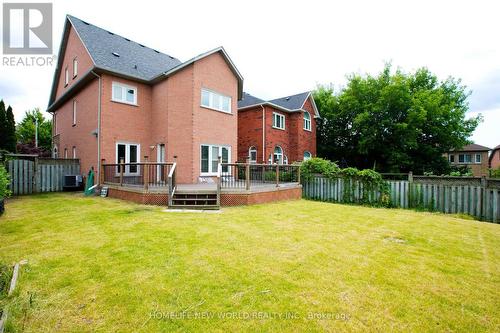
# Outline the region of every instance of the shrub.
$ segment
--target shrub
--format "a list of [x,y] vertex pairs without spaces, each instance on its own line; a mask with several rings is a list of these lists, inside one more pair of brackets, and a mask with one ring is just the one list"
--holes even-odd
[[305,180],[311,179],[314,174],[321,174],[327,177],[334,177],[339,174],[340,170],[336,163],[320,158],[315,157],[305,161],[301,165],[301,178]]
[[496,169],[490,169],[490,177],[493,178],[500,178],[500,167]]
[[11,193],[8,187],[10,183],[10,178],[8,173],[3,165],[0,165],[0,200],[10,196]]

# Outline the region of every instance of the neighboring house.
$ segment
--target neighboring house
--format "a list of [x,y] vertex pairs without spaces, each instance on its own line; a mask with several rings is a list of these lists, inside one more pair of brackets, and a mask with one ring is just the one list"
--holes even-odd
[[316,155],[316,120],[320,117],[312,95],[309,91],[295,95],[266,101],[246,93],[243,94],[243,98],[238,103],[238,161],[245,161],[249,158],[252,163],[275,163],[286,164],[305,160]]
[[[242,95],[243,79],[222,46],[184,62],[71,16],[67,16],[49,101],[48,112],[53,113],[53,155],[62,158],[80,158],[83,173],[92,168],[99,172],[101,159],[105,159],[106,163],[117,163],[122,159],[131,163],[144,161],[146,157],[151,161],[177,161],[177,182],[182,183],[197,183],[200,176],[213,176],[216,172],[214,164],[220,154],[223,162],[235,162],[238,156],[237,132],[238,128],[237,101]],[[131,175],[140,172],[131,166],[124,172]]]
[[497,145],[492,151],[489,158],[489,167],[492,169],[496,169],[500,168],[500,145]]
[[450,165],[459,167],[461,166],[465,166],[471,169],[472,174],[477,177],[482,176],[488,176],[488,153],[490,150],[490,148],[476,144],[465,145],[462,149],[457,150],[453,150],[445,154],[445,156],[450,163]]

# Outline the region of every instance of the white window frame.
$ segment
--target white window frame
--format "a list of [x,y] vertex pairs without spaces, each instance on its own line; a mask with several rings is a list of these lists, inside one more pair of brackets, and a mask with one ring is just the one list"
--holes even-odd
[[[200,105],[201,107],[225,113],[232,114],[232,97],[206,88],[202,88],[201,90],[200,97]],[[222,107],[223,103],[223,98],[227,98],[229,101],[229,105],[228,103],[229,109],[225,111]],[[203,100],[203,96],[204,92],[209,94],[209,98],[208,105],[204,104]],[[214,103],[215,99],[219,99],[219,106],[221,107],[216,107]]]
[[[119,82],[113,81],[112,84],[112,89],[111,94],[112,96],[111,101],[116,102],[131,105],[137,105],[137,88],[138,87],[129,85]],[[134,101],[130,102],[126,100],[126,90],[133,90],[134,92]],[[114,95],[115,91],[115,88],[120,88],[122,92],[122,95],[121,93],[123,99],[119,99]]]
[[75,100],[73,100],[73,110],[72,115],[73,113],[72,125],[75,126],[76,126],[77,118],[77,101]]
[[73,146],[72,149],[72,153],[73,159],[76,159],[76,146]]
[[73,60],[73,78],[75,78],[78,74],[78,61],[76,56]]
[[[136,151],[137,156],[136,156],[138,161],[133,163],[140,163],[140,156],[141,156],[140,152],[141,152],[139,143],[125,142],[116,142],[115,147],[115,154],[116,164],[120,163],[119,159],[118,158],[118,146],[121,145],[125,145],[125,159],[124,163],[130,163],[130,146],[136,146],[137,148],[137,153]],[[140,175],[140,167],[138,166],[136,172],[130,172],[130,170],[129,166],[125,166],[124,171],[124,175],[127,176]],[[119,168],[117,171],[117,176],[119,173]]]
[[452,163],[456,163],[455,156],[454,154],[450,154],[448,158],[449,158],[449,162]]
[[[250,146],[248,152],[249,162],[254,164],[257,163],[257,148],[254,146]],[[255,158],[253,161],[252,156],[252,152],[256,153],[255,154]]]
[[[271,163],[275,165],[275,161],[278,160],[278,164],[282,165],[285,164],[285,156],[284,151],[282,147],[278,145],[277,144],[274,148],[272,156],[272,160]],[[279,148],[281,152],[280,153],[276,153],[276,149]],[[276,155],[281,156],[281,158],[276,158]]]
[[66,87],[69,83],[69,73],[67,65],[65,68],[65,85]]
[[68,157],[68,153],[67,148],[64,148],[64,159],[67,159]]
[[[481,164],[482,162],[482,158],[481,154],[475,154],[474,161],[475,164]],[[478,158],[479,156],[479,160]]]
[[[312,129],[311,116],[309,112],[305,111],[304,110],[303,119],[303,123],[304,121],[303,128],[304,130],[308,131],[312,131]],[[306,115],[306,113],[309,118],[307,120]]]
[[[312,154],[308,151],[304,151],[303,156],[303,161],[306,161],[312,158]],[[308,157],[306,157],[306,154],[308,154]]]
[[[277,112],[273,112],[273,120],[272,127],[276,129],[285,130],[286,127],[285,122],[285,115]],[[278,118],[282,119],[280,123],[281,127],[277,126],[277,118]]]
[[[217,174],[217,170],[212,170],[212,163],[213,159],[212,148],[214,147],[218,147],[218,156],[222,156],[222,148],[226,148],[228,151],[228,163],[231,163],[231,147],[230,145],[208,144],[201,144],[200,147],[200,176],[216,176]],[[202,147],[207,145],[208,149],[208,172],[203,172],[202,169]],[[230,167],[228,171],[230,172]]]

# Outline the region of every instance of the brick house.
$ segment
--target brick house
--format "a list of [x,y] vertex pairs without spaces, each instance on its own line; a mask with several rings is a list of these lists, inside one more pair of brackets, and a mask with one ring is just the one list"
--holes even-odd
[[469,168],[474,176],[478,177],[483,176],[488,176],[488,170],[489,164],[488,159],[488,155],[490,148],[476,144],[471,144],[463,147],[463,148],[456,150],[452,150],[445,154],[445,157],[449,160],[450,165],[454,166],[461,167],[465,166]]
[[[237,102],[242,97],[243,79],[224,49],[220,47],[197,56],[185,62],[68,15],[66,20],[47,111],[53,114],[53,156],[65,158],[80,158],[83,173],[92,168],[99,174],[101,158],[108,163],[117,163],[123,158],[128,164],[146,160],[162,162],[176,160],[178,183],[197,183],[201,177],[215,175],[214,164],[219,154],[224,162],[235,162],[238,156],[237,133],[238,129]],[[132,175],[138,171],[130,165],[125,172]]]
[[246,93],[243,94],[243,98],[238,103],[238,161],[245,161],[249,158],[252,163],[275,163],[286,164],[316,156],[316,120],[320,117],[311,92],[304,93],[266,101]]
[[491,152],[489,159],[489,167],[492,169],[496,169],[500,168],[500,145],[497,145]]

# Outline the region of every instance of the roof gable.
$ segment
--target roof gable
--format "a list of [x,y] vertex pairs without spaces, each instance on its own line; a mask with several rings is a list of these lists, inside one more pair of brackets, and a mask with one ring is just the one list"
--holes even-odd
[[269,105],[280,110],[289,112],[300,111],[305,111],[304,106],[308,98],[310,98],[313,109],[314,109],[315,117],[320,117],[319,113],[315,104],[314,99],[310,91],[289,96],[266,101],[251,95],[245,92],[242,100],[238,102],[238,109],[245,109],[256,106],[261,105]]

